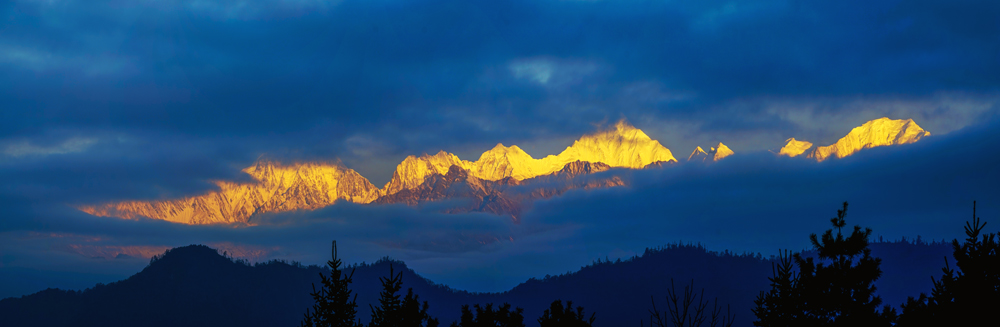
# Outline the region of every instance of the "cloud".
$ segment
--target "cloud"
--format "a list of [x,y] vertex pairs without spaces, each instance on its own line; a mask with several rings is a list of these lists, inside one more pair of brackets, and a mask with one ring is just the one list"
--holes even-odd
[[511,71],[516,78],[526,78],[542,84],[547,84],[552,75],[553,71],[552,64],[546,61],[540,60],[533,60],[529,61],[521,61],[513,63],[510,66]]
[[[849,201],[848,224],[872,227],[875,236],[891,239],[921,237],[927,240],[962,238],[962,222],[968,218],[973,200],[978,201],[978,213],[989,222],[1000,209],[1000,196],[992,183],[1000,177],[1000,156],[988,150],[1000,145],[1000,137],[994,132],[1000,125],[997,119],[945,135],[929,137],[915,144],[868,149],[848,158],[818,163],[798,158],[778,157],[770,153],[738,154],[709,165],[681,165],[658,170],[623,171],[631,186],[587,191],[571,191],[562,196],[537,202],[516,224],[506,217],[489,214],[439,214],[435,208],[340,204],[317,210],[258,216],[258,226],[235,228],[231,226],[189,226],[153,220],[127,220],[93,217],[64,206],[41,206],[7,200],[3,229],[3,269],[42,269],[49,271],[75,271],[107,279],[109,269],[123,276],[136,272],[135,266],[116,263],[145,261],[143,249],[157,249],[197,243],[214,245],[231,254],[259,261],[282,258],[316,265],[326,260],[329,240],[337,239],[346,262],[373,261],[385,255],[406,261],[410,267],[436,282],[474,291],[503,291],[529,278],[572,271],[599,258],[629,257],[647,248],[675,242],[700,243],[713,250],[749,251],[771,255],[779,249],[801,250],[809,247],[808,234],[824,232],[842,201]],[[120,252],[132,258],[117,258]]]
[[13,157],[21,157],[31,155],[45,155],[58,154],[75,153],[84,151],[98,141],[96,139],[73,137],[66,140],[59,144],[50,146],[42,146],[31,143],[27,141],[11,142],[4,146],[3,154]]
[[[864,122],[856,119],[891,112],[899,118],[914,118],[928,112],[925,103],[946,109],[919,121],[953,121],[932,131],[954,130],[968,125],[980,106],[962,106],[970,102],[995,103],[1000,65],[996,60],[995,4],[987,1],[917,2],[790,3],[779,1],[682,3],[527,1],[473,4],[450,0],[378,3],[351,1],[166,1],[129,3],[80,1],[12,1],[0,7],[5,16],[6,31],[0,40],[0,99],[8,109],[0,121],[0,138],[31,139],[55,130],[75,129],[212,139],[221,147],[241,148],[249,158],[266,153],[283,153],[291,158],[339,159],[359,170],[378,160],[446,149],[474,154],[497,143],[520,144],[546,139],[567,140],[592,130],[591,123],[626,117],[683,146],[683,152],[712,138],[751,139],[750,134],[812,131],[828,136]],[[348,139],[367,133],[373,143],[387,144],[381,158],[371,159]],[[773,109],[783,104],[819,112],[798,116]],[[891,109],[858,107],[873,102],[900,104]],[[686,125],[689,130],[679,134],[656,126]],[[721,131],[740,122],[745,133]],[[374,179],[386,180],[391,172],[372,172]],[[773,135],[753,141],[784,140],[787,136]],[[756,150],[765,147],[747,142],[737,147]],[[825,124],[832,115],[838,124]]]
[[530,58],[526,59],[519,59],[512,62],[508,66],[513,76],[518,79],[525,79],[546,86],[563,86],[581,83],[583,78],[596,72],[600,68],[596,64],[587,62],[570,60],[555,60],[547,58]]

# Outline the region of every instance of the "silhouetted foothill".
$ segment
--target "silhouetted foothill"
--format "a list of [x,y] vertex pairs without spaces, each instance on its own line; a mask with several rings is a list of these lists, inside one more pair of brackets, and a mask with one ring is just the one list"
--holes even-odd
[[[330,268],[277,261],[252,264],[226,257],[205,246],[194,245],[172,249],[153,261],[149,267],[124,280],[79,291],[52,289],[17,298],[0,299],[0,325],[5,326],[257,326],[293,326],[302,323],[304,312],[317,302],[309,294],[322,285],[320,273],[330,277]],[[603,326],[627,326],[648,318],[651,294],[660,310],[666,310],[661,304],[671,286],[670,281],[696,279],[705,289],[705,299],[718,298],[719,303],[730,304],[736,314],[734,326],[749,326],[754,318],[749,312],[758,293],[768,288],[771,261],[758,254],[707,251],[703,246],[675,244],[646,250],[636,257],[596,261],[580,270],[543,279],[530,279],[506,292],[498,293],[472,293],[433,283],[406,267],[404,262],[383,258],[373,263],[340,266],[345,275],[356,269],[349,286],[358,303],[356,319],[368,324],[371,311],[359,308],[378,305],[380,291],[384,288],[379,277],[388,275],[391,268],[402,275],[401,291],[412,288],[414,296],[430,304],[427,314],[449,324],[460,319],[462,305],[478,303],[504,303],[523,308],[522,317],[532,317],[524,324],[533,325],[555,299],[572,299],[574,306],[580,304],[597,312],[595,324]],[[951,257],[952,244],[898,241],[871,244],[872,254],[886,260],[880,266],[885,272],[878,282],[880,296],[888,303],[903,303],[910,296],[933,289],[930,276],[940,275],[942,256]],[[52,308],[59,308],[59,315],[52,314]],[[404,303],[406,293],[398,293]]]
[[973,220],[965,224],[966,240],[961,245],[957,239],[952,241],[953,253],[958,271],[951,268],[945,257],[944,273],[940,280],[933,280],[934,287],[930,296],[922,293],[917,299],[910,297],[903,306],[903,312],[898,321],[898,326],[942,326],[949,325],[970,326],[988,321],[996,322],[995,312],[1000,306],[1000,248],[997,239],[998,233],[980,234],[986,225],[976,216],[975,201],[973,207]]

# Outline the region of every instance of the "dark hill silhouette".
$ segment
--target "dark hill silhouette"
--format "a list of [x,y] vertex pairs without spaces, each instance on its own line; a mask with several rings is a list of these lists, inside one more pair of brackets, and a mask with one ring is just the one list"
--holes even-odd
[[[319,282],[318,273],[330,273],[324,268],[274,261],[252,265],[224,257],[206,246],[193,245],[173,249],[152,259],[149,266],[125,280],[80,291],[46,290],[27,296],[0,300],[0,324],[8,326],[297,326],[306,309],[312,305],[311,284]],[[693,279],[697,288],[704,288],[706,298],[718,297],[719,304],[731,304],[736,314],[736,326],[750,326],[753,316],[750,310],[759,291],[767,289],[771,268],[771,259],[756,255],[711,252],[695,245],[671,245],[655,249],[647,249],[643,255],[624,260],[596,262],[573,273],[529,280],[503,293],[476,293],[454,290],[421,277],[400,262],[385,258],[373,264],[356,264],[345,269],[356,269],[351,287],[358,296],[358,318],[363,322],[369,321],[368,303],[376,303],[381,286],[377,278],[388,275],[390,266],[403,273],[403,290],[410,288],[430,305],[429,313],[446,325],[458,319],[462,304],[508,303],[524,309],[525,324],[537,327],[536,320],[555,299],[570,301],[596,314],[596,326],[636,326],[640,320],[649,321],[650,295],[659,303],[664,301],[671,277],[682,286]],[[931,276],[939,275],[944,256],[951,256],[948,243],[902,242],[872,243],[873,255],[883,258],[884,274],[877,285],[885,303],[899,306],[907,297],[931,290]]]

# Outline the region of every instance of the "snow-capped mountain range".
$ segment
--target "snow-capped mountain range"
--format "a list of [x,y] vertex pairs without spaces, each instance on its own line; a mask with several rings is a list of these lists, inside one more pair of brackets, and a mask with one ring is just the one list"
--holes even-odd
[[[578,177],[617,168],[632,169],[663,168],[679,162],[670,150],[626,122],[621,121],[611,129],[583,136],[559,154],[536,159],[515,145],[509,147],[499,144],[484,153],[475,161],[462,160],[453,154],[442,151],[434,155],[408,156],[397,167],[390,181],[380,189],[357,172],[338,164],[305,162],[285,164],[269,160],[261,160],[243,170],[257,182],[249,183],[215,182],[219,189],[202,195],[170,200],[144,201],[129,201],[82,206],[78,209],[93,215],[133,219],[139,216],[188,224],[255,224],[253,218],[256,214],[318,209],[342,201],[373,205],[399,203],[413,205],[447,199],[466,199],[462,203],[444,211],[449,213],[470,212],[486,212],[508,215],[515,221],[534,199],[557,196],[569,190],[622,186],[626,183],[618,176],[604,174],[594,178]],[[831,158],[843,158],[866,148],[913,143],[930,134],[911,120],[894,120],[879,118],[857,127],[835,144],[813,148],[810,142],[788,139],[777,155],[794,157],[806,154],[807,158],[821,161]],[[715,162],[735,153],[725,145],[720,143],[706,151],[698,146],[687,159],[688,162]]]

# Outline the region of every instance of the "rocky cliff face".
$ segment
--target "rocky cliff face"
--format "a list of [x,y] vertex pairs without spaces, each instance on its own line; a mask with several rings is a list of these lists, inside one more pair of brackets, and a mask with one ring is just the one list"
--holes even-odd
[[326,206],[341,200],[358,203],[370,203],[381,195],[381,191],[355,171],[336,165],[311,163],[284,165],[269,161],[259,161],[255,165],[242,170],[255,179],[256,183],[241,184],[225,182],[217,182],[219,189],[203,195],[174,200],[150,201],[130,201],[81,207],[84,212],[99,216],[111,216],[132,219],[141,216],[188,224],[234,223],[249,223],[252,216],[259,213],[289,211],[303,209],[311,210]]
[[504,179],[497,181],[483,180],[471,175],[469,171],[457,165],[452,165],[446,174],[434,174],[426,178],[422,184],[412,188],[408,188],[392,194],[384,196],[376,200],[374,204],[391,204],[398,203],[410,205],[415,205],[448,199],[459,200],[456,204],[445,209],[445,213],[480,212],[490,212],[498,214],[509,214],[516,217],[521,211],[521,205],[517,199],[509,199],[502,193],[507,186],[520,184],[516,179]]
[[619,176],[608,176],[604,178],[589,179],[577,178],[582,176],[606,171],[612,168],[607,164],[576,161],[567,164],[561,169],[550,174],[539,176],[522,181],[512,177],[508,177],[494,181],[477,178],[467,170],[457,165],[451,166],[446,174],[433,174],[427,177],[421,185],[383,196],[376,200],[373,204],[395,204],[418,205],[441,200],[459,200],[454,204],[441,211],[446,213],[485,212],[511,216],[515,221],[533,200],[560,195],[570,190],[612,187],[626,185]]
[[426,177],[436,174],[443,175],[447,173],[452,166],[466,167],[468,162],[461,160],[456,156],[452,154],[441,151],[432,156],[425,154],[419,157],[411,156],[406,157],[397,167],[392,178],[383,188],[384,194],[393,194],[405,189],[410,189],[421,185]]

